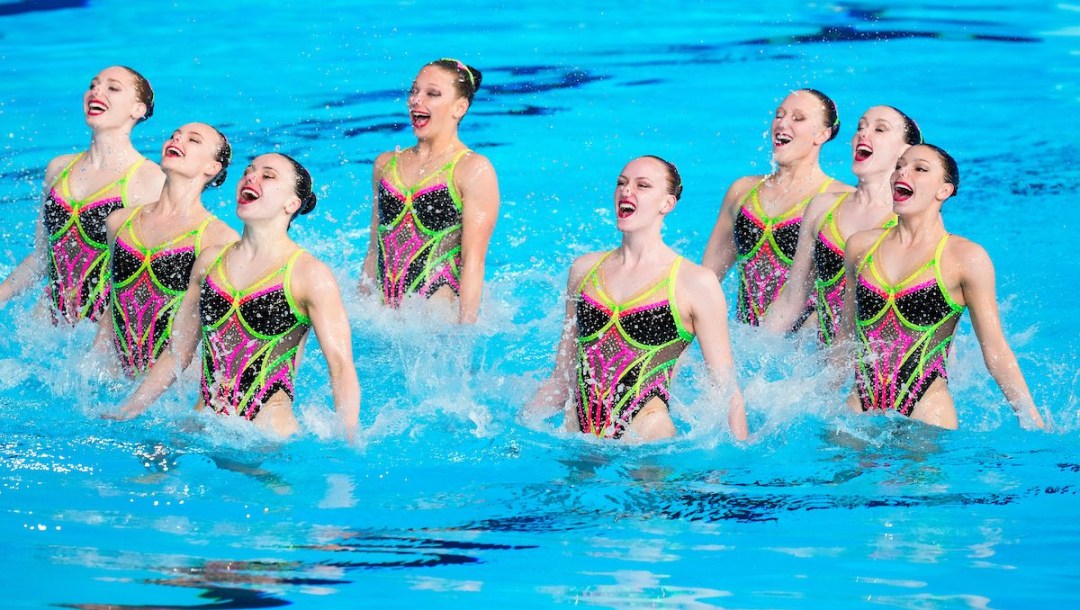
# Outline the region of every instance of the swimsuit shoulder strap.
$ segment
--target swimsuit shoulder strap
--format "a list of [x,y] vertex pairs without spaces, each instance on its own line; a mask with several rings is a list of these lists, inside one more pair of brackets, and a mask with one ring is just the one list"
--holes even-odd
[[745,207],[748,200],[754,209],[754,213],[760,216],[764,216],[763,210],[761,208],[759,196],[759,189],[764,184],[767,179],[767,176],[760,179],[743,197],[740,201],[739,206],[740,208]]
[[120,194],[123,207],[129,207],[128,192],[128,188],[131,177],[135,174],[138,169],[147,159],[144,156],[134,163],[116,183],[120,186],[121,192]]
[[961,311],[965,308],[955,301],[949,292],[941,272],[941,262],[943,251],[950,234],[946,233],[941,239],[936,247],[933,261],[935,277],[940,291],[943,297],[949,305],[955,311]]
[[815,195],[824,193],[830,184],[836,180],[831,177],[827,177]]
[[682,321],[682,317],[676,299],[676,284],[677,272],[684,257],[678,256],[672,265],[666,281],[669,306],[672,318],[678,330],[679,335],[683,340],[688,342],[693,340],[694,335],[687,330]]
[[194,252],[196,257],[198,257],[202,250],[202,239],[206,229],[209,225],[216,217],[211,214],[195,229],[194,236]]
[[457,164],[464,156],[472,152],[470,149],[466,148],[457,153],[443,168],[446,173],[446,180],[447,188],[458,210],[462,210],[462,202],[454,182],[454,176]]
[[283,286],[284,295],[293,313],[296,317],[298,321],[304,324],[310,324],[310,318],[305,314],[301,312],[293,297],[291,286],[292,271],[296,261],[306,250],[302,248],[298,248],[289,258],[283,267],[284,271]]
[[839,195],[828,209],[818,230],[819,232],[823,232],[828,228],[831,232],[834,238],[839,237],[839,233],[837,226],[838,209],[841,204],[847,197],[851,193],[845,192]]
[[134,230],[134,221],[137,215],[142,211],[144,206],[139,206],[132,211],[128,216],[117,232],[117,237],[126,229],[132,245],[144,250],[145,249]]
[[602,255],[583,277],[576,292],[583,293],[587,283],[591,280],[593,281],[595,287],[598,277],[598,272],[601,265],[615,250],[611,250]]
[[[874,254],[880,246],[886,236],[893,230],[889,228],[881,232],[881,234],[868,250],[861,260],[857,269],[857,273],[861,273],[864,267],[866,267],[872,260]],[[873,273],[873,268],[871,265],[871,270]]]
[[70,198],[70,193],[68,187],[68,180],[70,173],[74,166],[87,152],[83,151],[76,154],[63,168],[50,185],[50,189],[60,183],[64,196]]

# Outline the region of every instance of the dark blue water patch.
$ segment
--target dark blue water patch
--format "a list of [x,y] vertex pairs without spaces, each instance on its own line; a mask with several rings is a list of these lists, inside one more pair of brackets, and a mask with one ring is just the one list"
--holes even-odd
[[[656,508],[651,514],[677,520],[708,523],[728,521],[747,523],[778,521],[783,513],[806,512],[820,510],[846,510],[892,508],[919,508],[982,506],[1002,506],[1014,504],[1020,496],[1016,494],[988,493],[962,493],[931,495],[909,495],[890,497],[833,496],[816,494],[796,497],[774,494],[749,495],[727,492],[691,493],[682,494]],[[1036,493],[1047,493],[1040,488]]]
[[329,100],[313,107],[319,109],[327,107],[336,108],[357,105],[367,102],[395,100],[407,97],[407,91],[395,89],[383,89],[385,90],[368,91],[352,93],[340,98]]
[[[389,122],[379,123],[345,129],[341,132],[344,137],[355,137],[367,134],[378,133],[392,133],[404,131],[409,127],[409,123],[404,121],[393,121]],[[318,137],[310,138],[311,139],[318,139]]]
[[1016,43],[1034,43],[1041,42],[1041,38],[1014,35],[974,34],[959,34],[930,31],[897,29],[879,30],[864,30],[851,26],[822,26],[818,32],[807,34],[778,37],[749,39],[734,44],[745,46],[759,46],[851,42],[877,42],[894,40],[911,39],[972,40]]
[[[610,79],[609,75],[595,74],[585,69],[573,68],[552,68],[537,71],[530,76],[540,76],[540,78],[506,83],[495,83],[485,89],[490,95],[515,95],[540,93],[565,89],[575,89],[587,84]],[[497,72],[507,70],[497,68],[492,70]]]
[[166,584],[174,586],[202,588],[206,590],[197,596],[212,601],[202,604],[126,604],[104,603],[59,603],[54,605],[59,607],[74,608],[85,610],[100,610],[106,608],[112,608],[132,610],[192,610],[196,609],[217,610],[229,610],[269,608],[291,605],[291,602],[275,597],[270,593],[263,591],[232,587],[206,587],[193,584],[182,584],[173,582],[145,581],[149,584]]
[[0,2],[0,17],[5,16],[18,15],[28,13],[87,7],[89,3],[88,0],[16,0],[14,1]]
[[623,84],[629,86],[647,86],[663,84],[665,80],[653,78],[655,79],[646,79],[633,81],[629,81]]

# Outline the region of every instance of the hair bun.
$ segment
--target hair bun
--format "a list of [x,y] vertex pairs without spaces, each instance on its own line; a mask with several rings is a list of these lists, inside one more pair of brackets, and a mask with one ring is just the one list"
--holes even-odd
[[223,168],[209,181],[208,186],[211,187],[218,187],[222,185],[225,181],[227,176],[227,169]]
[[317,196],[312,192],[307,195],[302,201],[301,206],[296,214],[300,215],[305,215],[311,212],[316,207],[317,201]]

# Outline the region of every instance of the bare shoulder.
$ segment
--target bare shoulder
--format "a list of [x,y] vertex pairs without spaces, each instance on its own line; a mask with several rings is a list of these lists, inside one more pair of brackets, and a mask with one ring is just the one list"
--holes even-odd
[[568,280],[568,286],[575,287],[579,284],[592,267],[596,265],[608,252],[604,251],[597,251],[585,254],[574,260],[570,268]]
[[330,302],[341,299],[340,288],[331,268],[305,249],[295,260],[290,279],[290,291],[297,301],[306,305],[316,302]]
[[204,248],[212,246],[221,246],[239,240],[240,236],[235,230],[219,218],[211,214],[211,221],[207,227],[202,241]]
[[470,149],[460,160],[458,164],[459,171],[472,172],[476,172],[489,170],[494,171],[494,167],[486,156]]
[[988,273],[992,276],[994,272],[993,263],[987,251],[979,244],[966,238],[956,235],[950,235],[943,250],[940,263],[945,271],[959,272],[962,277],[977,277]]
[[979,244],[967,238],[954,234],[950,234],[946,243],[944,251],[945,256],[949,258],[955,257],[962,261],[969,262],[976,262],[989,261],[989,255],[985,249]]
[[714,272],[686,258],[682,258],[677,275],[677,284],[685,287],[695,292],[702,290],[720,290],[720,285]]
[[766,178],[766,175],[748,175],[737,179],[731,184],[725,196],[725,203],[741,201],[755,186]]
[[165,182],[165,176],[159,165],[152,160],[146,159],[136,170],[129,187],[130,198],[132,205],[142,205],[159,199]]
[[390,150],[382,153],[377,156],[373,164],[373,176],[377,179],[381,176],[386,166],[397,153],[397,150]]
[[65,168],[75,160],[79,153],[74,153],[70,154],[65,154],[54,157],[46,166],[45,179],[46,187],[51,186]]
[[135,208],[126,207],[128,208],[119,208],[110,213],[106,218],[106,226],[107,230],[110,234],[115,235],[127,220],[131,217],[135,210]]
[[292,276],[292,281],[294,285],[300,284],[314,290],[321,290],[332,285],[336,290],[337,282],[331,268],[305,249],[295,260]]
[[191,283],[200,282],[209,272],[211,267],[221,254],[223,250],[228,244],[215,244],[206,246],[198,256],[192,268],[190,279]]
[[826,215],[828,211],[847,191],[826,191],[826,192],[813,196],[804,213],[804,221],[808,221],[814,225],[819,224],[820,220]]
[[828,185],[825,190],[826,193],[835,193],[854,192],[856,189],[852,186],[845,183],[839,180],[834,179]]
[[845,260],[851,263],[862,259],[873,244],[882,234],[886,229],[875,228],[868,230],[857,232],[850,236],[847,241],[845,252]]

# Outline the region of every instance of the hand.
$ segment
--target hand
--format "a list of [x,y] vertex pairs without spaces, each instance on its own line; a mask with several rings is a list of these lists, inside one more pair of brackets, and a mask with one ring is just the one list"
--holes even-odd
[[106,412],[101,414],[99,418],[113,421],[128,421],[137,417],[140,413],[123,408],[114,412]]

